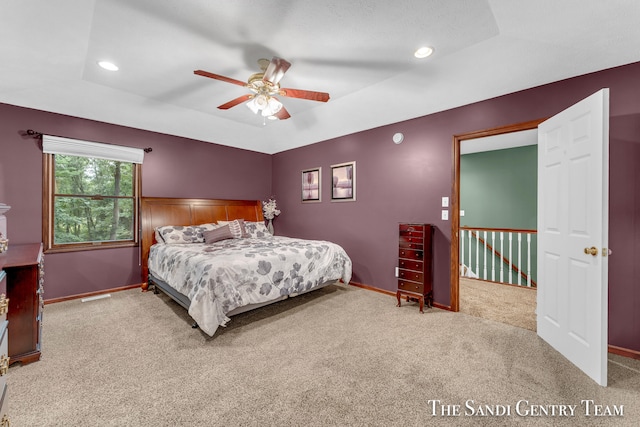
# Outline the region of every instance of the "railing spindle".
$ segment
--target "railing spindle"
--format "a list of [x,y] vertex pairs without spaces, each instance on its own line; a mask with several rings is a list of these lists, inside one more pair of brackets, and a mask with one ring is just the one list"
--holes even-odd
[[[522,265],[522,255],[521,251],[522,233],[518,233],[518,264],[516,265]],[[521,285],[521,276],[522,275],[518,274],[518,285]]]
[[492,272],[491,277],[492,277],[491,281],[495,281],[495,259],[496,255],[495,246],[495,232],[493,231],[491,232],[492,240],[492,244],[491,242],[492,250]]
[[[504,253],[504,232],[500,231],[500,253]],[[504,282],[504,262],[500,262],[500,282]]]
[[[473,231],[469,230],[468,237],[468,244],[469,262],[469,268],[473,267],[472,266],[472,232]],[[474,270],[477,271],[477,270],[478,269]]]
[[461,266],[464,266],[465,265],[464,258],[465,252],[464,248],[465,240],[465,230],[463,229],[461,230],[460,231],[460,240],[461,244],[460,249],[460,258],[461,258],[460,262]]
[[531,234],[527,234],[527,286],[531,288]]
[[509,267],[508,271],[509,275],[509,279],[508,283],[512,285],[512,232],[509,232]]
[[476,268],[475,270],[478,277],[480,276],[479,263],[479,252],[480,254],[479,247],[479,243],[480,239],[478,238],[476,238]]
[[484,234],[484,266],[483,272],[484,270],[484,277],[483,275],[484,280],[487,280],[487,232],[485,229]]

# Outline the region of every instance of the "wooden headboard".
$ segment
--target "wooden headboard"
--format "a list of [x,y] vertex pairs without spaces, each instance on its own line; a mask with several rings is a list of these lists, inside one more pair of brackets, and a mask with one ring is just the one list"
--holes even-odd
[[147,287],[148,275],[148,266],[147,262],[150,248],[155,243],[155,227],[170,225],[196,225],[215,222],[219,220],[229,221],[236,219],[244,219],[248,221],[264,221],[261,200],[255,200],[192,199],[169,198],[141,197],[141,220],[142,261],[143,289]]

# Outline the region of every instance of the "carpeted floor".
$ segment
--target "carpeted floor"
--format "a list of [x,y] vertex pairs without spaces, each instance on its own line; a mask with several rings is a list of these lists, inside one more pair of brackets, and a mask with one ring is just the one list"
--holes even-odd
[[[610,355],[608,388],[598,386],[529,330],[463,314],[428,308],[422,315],[414,302],[395,308],[395,298],[354,287],[335,285],[238,316],[212,338],[191,327],[187,312],[164,296],[132,290],[113,293],[111,298],[82,303],[75,300],[45,306],[42,361],[9,369],[8,404],[12,427],[31,426],[420,426],[428,424],[465,425],[640,425],[640,361]],[[572,405],[574,416],[537,416],[540,405]],[[617,416],[597,417],[585,415],[587,401],[619,412]]]
[[460,300],[460,311],[473,316],[480,317],[536,331],[536,288],[531,288],[502,284],[475,279],[461,277],[459,290]]

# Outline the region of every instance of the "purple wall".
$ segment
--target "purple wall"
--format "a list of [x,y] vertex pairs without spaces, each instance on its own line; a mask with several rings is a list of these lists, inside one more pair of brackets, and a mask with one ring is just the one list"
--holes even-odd
[[[142,196],[247,199],[264,199],[271,194],[272,159],[269,155],[119,126],[24,108],[0,104],[0,200],[12,207],[7,216],[8,234],[10,245],[42,241],[42,153],[39,140],[21,135],[28,129],[59,136],[142,148],[151,147],[153,151],[145,155],[142,180]],[[50,254],[45,255],[46,299],[68,296],[140,283],[139,247]]]
[[[640,351],[640,293],[638,260],[640,256],[640,189],[638,166],[640,143],[640,62],[527,90],[462,107],[276,154],[273,161],[273,189],[283,213],[274,221],[277,234],[331,240],[344,246],[354,262],[354,281],[388,291],[396,290],[397,226],[399,222],[411,221],[433,223],[436,227],[434,254],[434,297],[436,302],[448,306],[450,302],[449,266],[450,262],[450,222],[440,220],[441,197],[452,195],[452,136],[551,116],[604,87],[610,87],[610,141],[611,163],[610,196],[610,246],[616,254],[610,258],[610,291],[609,330],[610,344]],[[330,199],[330,164],[357,161],[357,202],[333,204]],[[301,169],[322,166],[322,202],[314,204],[300,203]],[[390,139],[395,132],[403,132],[406,138],[402,144],[396,146]]]

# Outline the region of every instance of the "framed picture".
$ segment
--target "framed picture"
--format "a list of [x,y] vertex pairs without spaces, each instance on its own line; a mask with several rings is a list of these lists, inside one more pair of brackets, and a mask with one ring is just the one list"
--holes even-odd
[[356,163],[354,161],[345,163],[333,165],[331,166],[332,182],[332,201],[356,201]]
[[321,168],[319,167],[317,168],[308,169],[302,171],[302,202],[321,202]]

